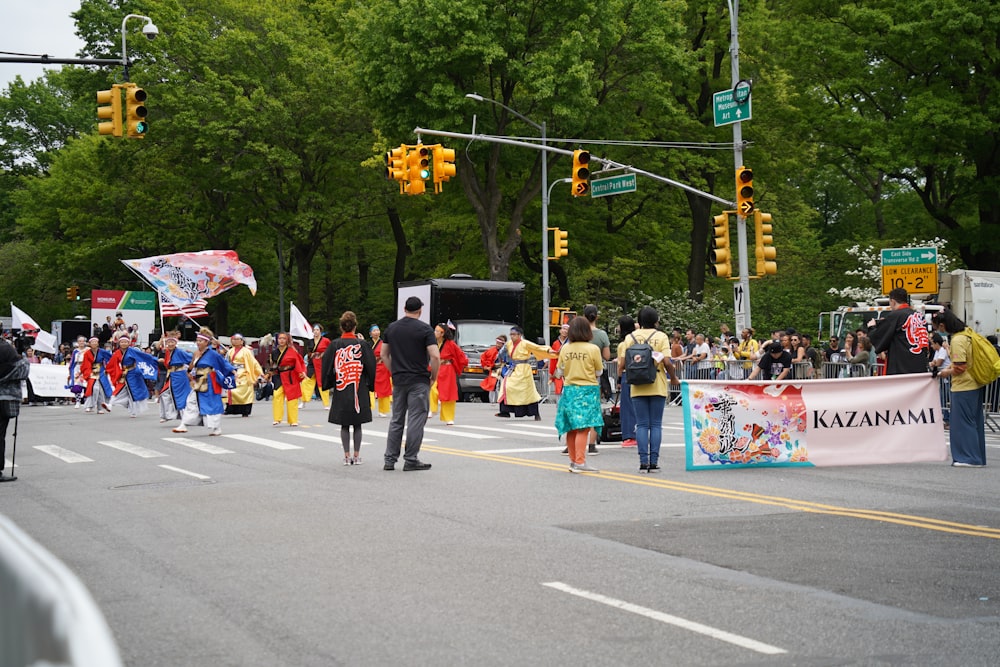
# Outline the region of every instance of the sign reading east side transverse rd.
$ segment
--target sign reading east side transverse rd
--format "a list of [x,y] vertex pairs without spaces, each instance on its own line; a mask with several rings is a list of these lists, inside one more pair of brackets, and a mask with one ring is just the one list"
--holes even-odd
[[594,198],[624,193],[633,192],[637,191],[637,179],[635,174],[625,174],[608,178],[591,180],[591,197]]
[[933,294],[938,292],[937,247],[919,248],[885,249],[881,250],[882,270],[882,293],[887,294],[893,289],[901,287],[911,294]]

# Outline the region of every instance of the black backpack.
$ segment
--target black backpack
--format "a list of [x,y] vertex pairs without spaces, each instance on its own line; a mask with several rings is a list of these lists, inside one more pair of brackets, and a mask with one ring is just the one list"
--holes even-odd
[[644,385],[654,383],[657,377],[658,371],[653,355],[653,349],[648,343],[657,332],[653,331],[644,342],[638,342],[634,334],[629,334],[633,342],[625,351],[625,367],[626,379],[630,385]]

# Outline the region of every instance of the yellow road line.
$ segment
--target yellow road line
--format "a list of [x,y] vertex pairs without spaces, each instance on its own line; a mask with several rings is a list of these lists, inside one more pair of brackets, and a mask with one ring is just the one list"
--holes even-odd
[[[779,507],[802,512],[863,519],[961,535],[1000,539],[1000,529],[948,521],[927,517],[875,510],[845,507],[789,498],[747,492],[676,481],[647,475],[604,471],[600,473],[582,473],[587,475],[620,482],[650,487]],[[533,460],[498,454],[488,454],[425,444],[421,449],[437,453],[547,470],[565,472],[567,464]]]

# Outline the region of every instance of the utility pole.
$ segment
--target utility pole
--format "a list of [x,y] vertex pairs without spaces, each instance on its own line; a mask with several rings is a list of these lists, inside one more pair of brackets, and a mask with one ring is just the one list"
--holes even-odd
[[[751,315],[749,281],[749,259],[747,253],[747,215],[737,209],[737,237],[739,260],[739,281],[734,287],[734,311],[736,330],[740,331],[751,326]],[[739,72],[739,56],[738,23],[739,0],[727,0],[730,17],[731,44],[730,48],[731,64],[731,79],[734,99],[741,84]],[[734,176],[743,164],[743,143],[741,123],[738,119],[733,125],[734,163]],[[748,97],[750,93],[748,84],[745,88]]]

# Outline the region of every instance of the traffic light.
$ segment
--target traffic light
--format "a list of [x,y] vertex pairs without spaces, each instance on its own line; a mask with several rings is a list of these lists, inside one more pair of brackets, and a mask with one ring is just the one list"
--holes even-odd
[[404,181],[406,180],[407,172],[406,166],[407,150],[406,145],[402,145],[392,149],[386,153],[386,179],[398,181],[400,186],[400,193],[404,194]]
[[426,188],[424,181],[430,176],[430,170],[429,149],[422,144],[418,144],[406,155],[407,171],[407,182],[404,189],[407,195],[420,195],[424,193]]
[[108,90],[97,91],[97,115],[100,120],[98,127],[100,135],[111,135],[119,138],[123,136],[122,113],[122,104],[120,88],[117,84]]
[[736,194],[737,212],[739,216],[747,217],[753,212],[755,207],[754,202],[753,171],[745,166],[740,166],[736,171]]
[[590,171],[588,166],[590,159],[590,153],[585,150],[575,150],[573,156],[572,185],[572,194],[574,197],[585,196],[590,193]]
[[561,230],[560,228],[549,228],[554,233],[553,256],[548,257],[551,260],[559,260],[560,258],[568,255],[568,231]]
[[732,256],[730,246],[729,212],[725,212],[714,217],[714,229],[710,256],[711,270],[712,275],[717,277],[728,278],[732,277]]
[[442,190],[442,184],[450,179],[451,177],[456,175],[456,166],[454,163],[456,156],[455,150],[446,148],[440,145],[433,147],[433,180],[435,187],[435,193],[440,193]]
[[139,139],[143,138],[148,128],[148,124],[146,120],[147,112],[147,108],[145,104],[147,97],[145,90],[133,84],[129,84],[125,86],[126,108],[126,126],[128,138]]
[[79,299],[78,293],[79,291],[79,286],[74,285],[66,288],[66,296],[67,300],[74,301]]
[[776,274],[776,250],[773,245],[772,226],[772,214],[764,213],[759,210],[754,210],[754,216],[756,247],[757,273],[758,277]]

